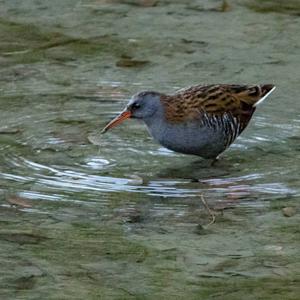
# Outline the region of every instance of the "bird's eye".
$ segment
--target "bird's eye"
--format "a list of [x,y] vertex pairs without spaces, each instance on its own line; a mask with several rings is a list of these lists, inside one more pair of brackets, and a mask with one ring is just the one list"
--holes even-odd
[[136,103],[134,103],[131,105],[131,109],[134,110],[136,110],[140,108],[140,104]]

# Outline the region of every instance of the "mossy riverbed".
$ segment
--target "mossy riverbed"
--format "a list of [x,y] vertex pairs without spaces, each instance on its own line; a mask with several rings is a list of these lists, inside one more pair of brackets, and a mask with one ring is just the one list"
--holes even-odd
[[[300,289],[299,230],[300,168],[300,116],[298,106],[300,23],[298,1],[192,1],[119,1],[115,0],[55,1],[6,1],[0,3],[0,270],[0,299],[231,299],[299,299]],[[130,95],[144,89],[151,89],[168,92],[194,83],[274,83],[278,89],[258,108],[249,127],[214,167],[200,159],[174,153],[163,149],[150,138],[143,124],[134,121],[126,123],[103,137],[99,134],[103,125],[122,109]],[[210,226],[211,218],[202,201],[203,197],[217,218]]]

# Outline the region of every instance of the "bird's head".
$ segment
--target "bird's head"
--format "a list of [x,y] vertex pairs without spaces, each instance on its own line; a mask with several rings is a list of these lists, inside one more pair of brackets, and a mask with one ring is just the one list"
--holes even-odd
[[116,126],[125,120],[131,118],[133,118],[145,120],[154,116],[156,112],[160,110],[161,104],[160,98],[163,95],[157,92],[148,91],[144,91],[137,94],[132,97],[123,111],[116,117],[110,122],[106,125],[102,131],[104,133],[111,128]]

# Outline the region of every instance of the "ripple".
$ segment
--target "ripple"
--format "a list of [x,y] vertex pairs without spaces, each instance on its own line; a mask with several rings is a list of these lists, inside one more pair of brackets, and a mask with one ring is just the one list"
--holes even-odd
[[111,164],[111,162],[107,160],[100,157],[91,157],[86,159],[86,166],[92,169],[96,170],[100,170],[107,166]]
[[[23,168],[30,176],[5,173],[0,173],[0,179],[24,183],[34,182],[35,191],[25,192],[26,196],[34,199],[59,201],[66,198],[65,195],[76,195],[84,192],[90,196],[94,194],[91,199],[97,198],[95,194],[103,195],[101,202],[106,203],[105,196],[111,193],[118,193],[122,192],[131,193],[138,193],[146,195],[150,197],[173,198],[180,198],[184,199],[197,197],[201,194],[206,194],[213,198],[218,199],[221,195],[232,198],[239,199],[250,197],[256,198],[260,195],[275,195],[276,197],[284,195],[295,194],[296,190],[289,188],[285,184],[276,182],[268,183],[260,183],[266,174],[258,173],[237,177],[217,178],[213,178],[200,181],[199,185],[195,185],[188,180],[171,178],[169,179],[156,179],[143,183],[143,179],[138,185],[131,177],[116,177],[97,175],[81,171],[73,167],[72,171],[65,166],[48,166],[23,158],[16,158],[12,161],[15,166]],[[100,157],[86,159],[87,163],[91,162],[92,166],[88,165],[91,170],[100,170],[111,163]]]
[[[5,135],[1,147],[1,163],[3,167],[0,172],[0,184],[16,190],[22,196],[38,201],[88,204],[93,202],[108,207],[121,198],[130,203],[140,202],[151,203],[151,210],[156,214],[173,213],[180,216],[189,206],[189,201],[198,201],[199,194],[204,194],[212,202],[233,200],[249,207],[254,207],[283,196],[299,194],[299,186],[293,183],[293,189],[290,183],[294,178],[297,160],[294,150],[284,140],[300,128],[296,117],[291,124],[284,117],[281,124],[271,124],[272,115],[256,116],[252,126],[247,133],[243,134],[224,156],[224,163],[219,165],[216,170],[200,164],[191,164],[192,159],[161,147],[156,144],[145,135],[144,125],[130,121],[104,138],[97,133],[92,136],[91,132],[101,126],[124,105],[128,94],[125,84],[120,82],[108,83],[96,81],[82,84],[79,91],[69,90],[64,93],[49,93],[48,89],[37,89],[34,94],[24,94],[20,103],[20,95],[10,95],[12,102],[8,101],[7,112],[0,124],[1,128],[20,128],[16,135]],[[142,87],[141,83],[131,85],[132,90]],[[185,178],[199,178],[199,182],[195,183]],[[272,151],[276,142],[275,148],[281,147],[277,152]],[[265,155],[266,163],[260,159]],[[91,143],[86,142],[89,136]],[[282,153],[290,153],[283,157]]]

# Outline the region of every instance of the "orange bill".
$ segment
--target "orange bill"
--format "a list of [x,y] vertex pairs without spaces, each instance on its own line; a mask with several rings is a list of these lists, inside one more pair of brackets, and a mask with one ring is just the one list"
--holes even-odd
[[101,130],[101,134],[103,134],[111,128],[116,126],[125,120],[131,117],[131,115],[132,115],[130,111],[123,111],[123,112],[119,114],[119,115],[106,125],[102,131]]

